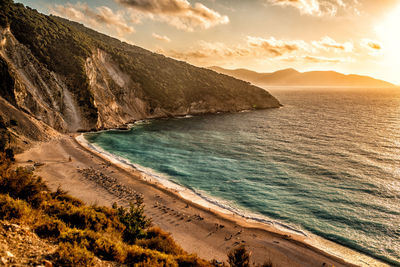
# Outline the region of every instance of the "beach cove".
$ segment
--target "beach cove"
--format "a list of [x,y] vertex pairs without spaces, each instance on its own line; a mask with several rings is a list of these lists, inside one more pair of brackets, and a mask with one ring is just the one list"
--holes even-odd
[[[135,194],[140,194],[144,197],[145,209],[146,214],[151,218],[154,224],[171,233],[174,239],[189,253],[196,253],[201,257],[209,260],[214,259],[225,261],[227,252],[240,244],[245,244],[252,253],[252,262],[261,263],[270,260],[277,266],[388,266],[376,260],[318,237],[302,235],[283,231],[271,226],[255,222],[251,222],[237,216],[203,207],[179,196],[176,192],[158,183],[152,183],[138,171],[125,165],[110,161],[107,157],[93,150],[83,142],[78,142],[75,136],[64,136],[56,140],[39,144],[31,149],[17,156],[17,163],[21,166],[30,165],[29,160],[45,164],[36,169],[36,173],[45,179],[51,189],[55,190],[58,186],[89,204],[103,205],[110,206],[115,202],[125,205],[132,201]],[[325,251],[329,246],[329,252]]]

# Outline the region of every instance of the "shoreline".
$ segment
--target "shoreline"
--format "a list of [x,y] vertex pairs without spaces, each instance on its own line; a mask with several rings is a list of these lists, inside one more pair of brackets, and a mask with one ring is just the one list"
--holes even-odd
[[83,133],[75,137],[75,140],[82,146],[98,156],[103,158],[124,169],[136,171],[140,173],[142,177],[141,178],[153,185],[158,186],[175,194],[187,201],[194,203],[204,209],[209,209],[230,216],[238,216],[242,219],[251,222],[273,227],[287,234],[295,234],[304,237],[308,237],[308,233],[302,231],[290,225],[285,224],[263,216],[245,212],[244,210],[239,210],[222,203],[223,200],[219,200],[215,197],[202,194],[202,193],[193,191],[170,180],[166,177],[161,177],[164,175],[155,172],[144,167],[130,162],[124,158],[110,153],[98,146],[86,140]]
[[[145,200],[146,214],[153,219],[154,224],[171,233],[174,239],[189,253],[196,253],[201,257],[209,260],[214,258],[221,261],[226,261],[226,255],[229,250],[240,244],[245,244],[252,253],[252,262],[261,264],[268,260],[272,261],[275,266],[389,266],[377,260],[332,242],[311,234],[302,235],[289,229],[280,229],[272,223],[268,224],[247,219],[232,212],[228,212],[217,205],[213,206],[208,203],[204,206],[191,197],[196,193],[186,195],[176,189],[170,188],[161,182],[136,168],[134,164],[121,162],[114,157],[96,150],[82,135],[66,136],[60,139],[41,144],[17,156],[17,162],[22,166],[33,157],[38,157],[45,165],[37,169],[37,174],[43,177],[50,185],[53,190],[60,185],[74,196],[80,198],[87,203],[93,203],[110,206],[114,202],[121,204],[127,204],[127,199],[117,195],[123,191],[113,191],[83,177],[80,171],[85,170],[90,166],[94,170],[115,176],[114,184],[118,188],[131,187],[144,196]],[[72,155],[72,162],[66,161],[67,155]],[[47,154],[51,149],[53,155]],[[58,179],[53,176],[59,174]],[[65,185],[67,176],[69,180]],[[201,201],[207,201],[200,197]]]

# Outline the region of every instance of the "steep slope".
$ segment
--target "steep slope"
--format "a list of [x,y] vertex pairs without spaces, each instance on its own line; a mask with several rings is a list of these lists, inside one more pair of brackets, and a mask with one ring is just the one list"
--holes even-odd
[[335,86],[368,87],[394,87],[395,85],[385,81],[372,78],[367,76],[355,75],[346,75],[332,71],[323,71],[299,72],[293,69],[287,69],[281,70],[271,73],[260,73],[244,69],[230,70],[215,66],[209,68],[217,72],[235,77],[239,79],[245,80],[257,85],[264,86],[268,85],[281,86]]
[[0,97],[28,117],[32,117],[61,132],[71,132],[79,130],[101,129],[115,127],[139,119],[219,112],[233,112],[245,109],[280,107],[279,102],[266,91],[242,81],[201,68],[195,67],[120,41],[89,29],[80,24],[56,17],[43,15],[21,4],[15,4],[10,0],[0,2],[0,60],[1,80]]

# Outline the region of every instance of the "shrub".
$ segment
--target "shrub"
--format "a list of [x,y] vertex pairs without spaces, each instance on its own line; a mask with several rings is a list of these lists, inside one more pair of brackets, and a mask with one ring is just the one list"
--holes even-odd
[[134,244],[136,240],[145,237],[146,235],[145,229],[151,225],[151,220],[147,218],[144,214],[144,208],[143,199],[140,197],[138,197],[135,203],[130,203],[129,210],[122,207],[118,207],[114,203],[113,208],[117,210],[117,212],[120,222],[126,227],[123,233],[123,237],[124,241],[130,244]]
[[8,195],[0,195],[0,219],[5,220],[21,219],[21,218],[30,216],[31,210],[26,202],[21,200],[16,200],[12,198]]
[[48,202],[44,208],[45,212],[51,216],[55,216],[64,222],[68,226],[72,228],[85,229],[90,229],[95,231],[99,231],[104,230],[114,224],[114,222],[107,218],[106,214],[99,212],[94,208],[89,206],[76,206],[65,200],[63,201],[52,201]]
[[163,231],[159,228],[157,227],[153,227],[155,228],[151,228],[147,231],[145,239],[137,240],[136,244],[142,247],[151,249],[159,251],[167,254],[178,255],[183,253],[183,249],[179,246],[177,245],[173,239],[170,234]]
[[58,248],[55,254],[55,258],[57,263],[62,266],[94,266],[95,262],[93,253],[92,253],[85,248],[75,243],[74,244],[66,243],[60,243]]
[[68,229],[62,233],[59,238],[59,241],[62,242],[67,243],[67,242],[72,244],[76,243],[89,249],[93,247],[96,240],[101,238],[101,234],[90,230],[70,229]]
[[69,229],[62,233],[59,239],[61,242],[74,244],[75,243],[83,247],[92,252],[97,256],[103,259],[107,260],[111,260],[119,262],[124,262],[126,257],[126,249],[125,245],[118,241],[107,238],[103,234],[89,230]]
[[164,267],[164,263],[162,262],[160,262],[154,259],[147,259],[146,261],[134,264],[135,267],[150,267],[148,266],[155,267]]
[[118,232],[121,233],[124,231],[125,227],[121,221],[120,220],[117,210],[110,208],[102,206],[92,206],[91,208],[97,212],[101,213],[105,215],[107,219],[107,225],[108,227],[113,229]]
[[250,258],[249,254],[246,249],[245,246],[242,245],[235,249],[231,250],[228,254],[228,263],[229,263],[231,267],[246,267],[250,266],[249,264]]
[[7,193],[13,198],[18,198],[26,201],[31,204],[31,206],[35,208],[39,207],[42,202],[48,197],[46,192],[48,189],[46,185],[41,178],[34,175],[29,171],[23,168],[19,168],[14,171],[10,170],[4,171],[1,173],[0,182],[0,193]]
[[103,237],[95,241],[92,248],[95,255],[103,259],[108,260],[120,262],[124,262],[126,258],[126,250],[123,244],[115,242],[113,242],[106,238]]
[[208,262],[206,261],[201,259],[196,255],[191,254],[189,255],[181,255],[175,258],[179,266],[182,267],[206,267],[213,266]]
[[107,226],[107,219],[105,215],[101,213],[95,211],[89,207],[78,207],[80,208],[73,207],[69,207],[65,212],[58,215],[58,217],[68,224],[71,227],[82,229],[89,229],[97,231],[104,230]]
[[173,257],[156,251],[142,248],[138,246],[132,245],[134,246],[129,247],[127,251],[127,257],[124,263],[130,266],[161,266],[176,267],[178,266],[177,262],[173,258]]
[[51,193],[51,197],[55,200],[62,201],[60,202],[64,201],[78,207],[83,206],[84,204],[82,201],[69,195],[68,195],[67,191],[62,190],[61,187],[58,187],[56,191]]
[[43,220],[41,220],[35,227],[34,225],[34,230],[38,236],[42,237],[43,238],[58,238],[61,234],[66,228],[65,224],[61,221],[57,219],[52,218],[48,218]]

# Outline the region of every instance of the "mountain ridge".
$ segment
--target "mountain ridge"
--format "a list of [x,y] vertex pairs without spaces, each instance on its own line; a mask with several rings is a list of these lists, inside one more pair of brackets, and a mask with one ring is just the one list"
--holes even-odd
[[[240,80],[163,56],[97,32],[82,25],[59,17],[43,15],[35,10],[10,0],[2,0],[0,4],[0,97],[17,110],[18,116],[28,118],[24,128],[15,125],[15,136],[22,136],[29,120],[33,129],[37,128],[36,139],[47,134],[43,127],[34,127],[39,124],[31,118],[61,133],[116,128],[136,120],[222,112],[236,112],[241,110],[275,108],[280,106],[280,102],[265,90]],[[5,110],[0,110],[0,115],[3,121],[11,121],[10,114]]]
[[386,81],[373,78],[368,76],[353,74],[344,74],[334,71],[318,71],[300,72],[292,68],[284,69],[269,73],[261,73],[241,68],[232,70],[216,66],[213,66],[208,68],[217,72],[250,82],[256,85],[263,86],[329,86],[370,87],[395,87],[397,86]]

